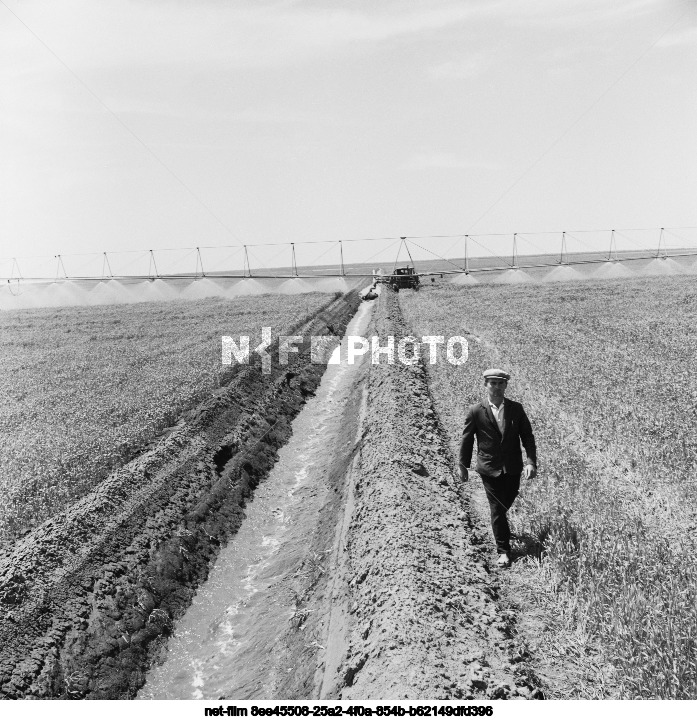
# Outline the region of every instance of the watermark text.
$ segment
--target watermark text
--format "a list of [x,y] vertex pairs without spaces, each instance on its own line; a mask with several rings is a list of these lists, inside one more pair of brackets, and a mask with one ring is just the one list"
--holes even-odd
[[[420,340],[413,336],[405,336],[398,339],[393,336],[378,337],[346,336],[344,344],[338,336],[309,336],[310,357],[312,364],[338,364],[345,362],[352,365],[361,357],[369,354],[371,363],[376,365],[381,363],[411,365],[417,364],[421,360],[434,366],[442,357],[453,365],[462,365],[468,360],[468,342],[464,336],[452,336],[447,339],[443,336],[422,336]],[[260,357],[263,373],[271,374],[272,358],[270,350],[272,343],[271,327],[263,327],[261,331],[261,342],[253,347],[249,336],[222,336],[222,365],[249,364],[253,353]],[[298,354],[308,341],[306,337],[295,335],[290,336],[280,335],[277,340],[278,365],[288,365],[293,354]]]

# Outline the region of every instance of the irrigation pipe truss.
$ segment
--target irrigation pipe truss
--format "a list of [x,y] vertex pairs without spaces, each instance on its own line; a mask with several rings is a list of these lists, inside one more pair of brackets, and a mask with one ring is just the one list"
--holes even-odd
[[[400,243],[395,266],[399,265],[399,255],[403,246],[417,273],[424,275],[442,275],[553,267],[561,265],[581,265],[614,261],[637,260],[697,255],[697,227],[679,228],[529,232],[525,233],[473,234],[361,238],[277,243],[169,248],[129,251],[107,251],[47,256],[0,258],[9,274],[0,275],[0,281],[12,282],[27,281],[35,282],[65,280],[161,280],[210,278],[223,279],[248,278],[291,278],[356,277],[370,275],[373,271],[364,267],[374,261],[376,256]],[[344,244],[361,243],[383,243],[377,252],[351,263],[345,263]],[[241,254],[236,271],[211,269],[210,260],[204,265],[205,251],[230,251],[223,260],[215,263],[218,268],[230,261],[237,252]],[[192,269],[166,273],[158,271],[158,258],[167,253],[181,253],[177,261],[180,265],[185,259]],[[131,266],[137,261],[149,264],[147,272],[112,272],[112,262],[115,256],[137,255],[127,262]],[[295,252],[298,246],[310,247],[331,244],[314,258],[314,262],[298,266]],[[273,260],[278,264],[271,268],[264,267],[252,249],[267,248],[287,248],[287,253],[274,252]],[[511,238],[509,260],[490,248],[482,239]],[[68,272],[66,258],[72,268],[79,262],[101,262],[101,273]],[[530,236],[551,236],[560,237],[556,251],[545,250],[530,240]],[[54,274],[23,274],[20,268],[30,266],[36,267],[38,261],[53,262]],[[637,242],[630,233],[650,234],[657,240],[653,248]],[[332,250],[332,244],[338,254],[335,264],[319,266],[317,262]],[[453,240],[445,251],[437,252],[425,242]],[[429,255],[430,259],[413,261],[410,246]],[[666,243],[666,235],[679,240],[681,245],[669,249]],[[630,243],[633,248],[618,250],[617,237]],[[591,246],[577,236],[593,234],[596,242]],[[573,252],[568,251],[568,239],[576,242],[581,249]],[[521,242],[528,245],[534,252],[520,253]],[[460,246],[463,253],[450,258],[446,255]],[[428,270],[418,269],[418,263],[432,262]],[[471,255],[471,242],[478,246],[478,255]],[[688,239],[675,231],[686,231],[694,237]],[[286,259],[287,265],[279,265],[280,258]],[[477,268],[470,265],[472,260],[477,260]],[[444,265],[436,268],[433,261]]]

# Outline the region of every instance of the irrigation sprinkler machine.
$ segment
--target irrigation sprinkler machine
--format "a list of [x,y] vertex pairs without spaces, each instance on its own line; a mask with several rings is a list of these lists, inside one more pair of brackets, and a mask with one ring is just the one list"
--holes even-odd
[[396,267],[398,261],[395,261],[395,266],[391,274],[378,275],[375,282],[388,285],[396,292],[404,288],[410,288],[414,290],[418,290],[420,285],[420,280],[419,276],[416,272],[413,259],[406,243],[406,236],[401,236],[400,250],[397,255],[397,260],[402,247],[404,245],[409,256],[410,264],[402,267]]

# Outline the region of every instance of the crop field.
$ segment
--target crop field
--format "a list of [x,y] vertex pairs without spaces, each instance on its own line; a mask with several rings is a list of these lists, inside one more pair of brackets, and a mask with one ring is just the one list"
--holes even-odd
[[221,335],[259,337],[261,326],[271,326],[274,336],[290,329],[333,299],[335,294],[314,293],[299,295],[267,295],[229,300],[215,299],[93,307],[24,310],[0,314],[0,361],[3,371],[0,381],[0,499],[0,549],[90,491],[115,468],[122,464],[222,381],[225,367],[221,366]]
[[[414,335],[468,335],[470,360],[460,367],[444,363],[428,366],[430,390],[455,452],[468,405],[482,398],[481,369],[497,364],[511,370],[508,396],[525,404],[536,434],[540,464],[540,477],[525,486],[510,516],[516,540],[515,553],[536,560],[545,584],[560,602],[566,632],[580,640],[574,652],[599,655],[610,668],[610,695],[634,698],[697,698],[697,571],[694,564],[696,550],[697,438],[695,434],[697,386],[693,363],[697,349],[697,295],[692,278],[673,278],[507,287],[426,288],[418,294],[400,293],[400,302]],[[575,695],[604,695],[597,689],[576,690]]]
[[[0,693],[10,698],[134,698],[183,617],[214,565],[231,566],[230,585],[260,569],[259,547],[273,555],[273,584],[243,607],[234,632],[257,650],[260,618],[274,659],[260,651],[252,667],[281,685],[269,697],[313,697],[318,668],[340,698],[376,698],[386,692],[409,698],[696,698],[697,694],[697,484],[697,443],[693,431],[697,382],[693,374],[697,293],[689,276],[501,286],[425,284],[419,292],[384,289],[376,301],[361,303],[358,293],[260,296],[130,305],[26,310],[3,314],[0,497],[0,601],[10,609],[0,621]],[[494,569],[486,503],[476,474],[463,489],[453,466],[467,406],[483,397],[482,369],[495,364],[511,369],[508,396],[525,404],[537,438],[541,474],[524,485],[511,513],[514,566]],[[467,336],[470,358],[463,364],[438,363],[370,364],[333,368],[327,380],[306,349],[297,354],[292,373],[277,363],[268,379],[256,367],[243,375],[221,365],[221,335],[259,337],[260,326],[271,326],[275,335],[291,332],[310,315],[314,332],[381,337]],[[210,642],[202,650],[212,667],[205,679],[216,698],[240,675],[239,660],[212,654]],[[196,666],[188,651],[165,676],[178,679]],[[176,682],[175,698],[189,691]]]

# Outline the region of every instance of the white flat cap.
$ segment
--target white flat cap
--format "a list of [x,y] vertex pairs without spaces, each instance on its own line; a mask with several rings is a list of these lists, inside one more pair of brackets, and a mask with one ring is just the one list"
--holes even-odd
[[503,370],[499,368],[491,368],[486,370],[482,374],[485,380],[496,378],[508,381],[510,378],[510,374]]

